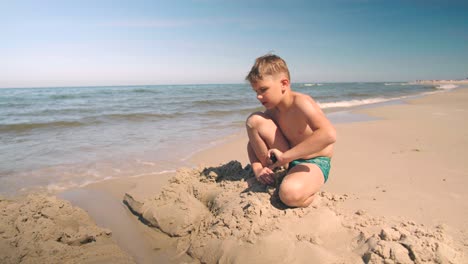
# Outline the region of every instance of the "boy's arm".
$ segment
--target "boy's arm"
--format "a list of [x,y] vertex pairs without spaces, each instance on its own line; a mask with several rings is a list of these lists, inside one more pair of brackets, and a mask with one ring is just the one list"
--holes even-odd
[[247,146],[248,156],[256,179],[259,181],[263,184],[273,184],[274,182],[274,172],[268,167],[264,167],[257,157],[253,149],[249,143]]
[[258,175],[263,168],[263,166],[255,154],[255,153],[250,143],[247,146],[247,150],[250,163],[251,163],[252,169],[255,175]]
[[307,96],[300,96],[295,100],[298,108],[306,118],[307,123],[314,132],[305,140],[281,155],[281,165],[283,165],[297,159],[305,157],[322,150],[336,141],[336,130],[326,117],[318,105],[313,100],[313,99]]

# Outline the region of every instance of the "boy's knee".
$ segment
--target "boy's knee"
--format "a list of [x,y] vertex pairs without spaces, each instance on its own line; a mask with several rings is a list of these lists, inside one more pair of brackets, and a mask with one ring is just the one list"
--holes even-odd
[[284,182],[280,185],[279,196],[281,201],[285,204],[292,207],[296,207],[303,206],[303,204],[305,200],[302,186],[296,182],[286,182],[288,181]]
[[256,113],[252,113],[247,119],[246,122],[246,126],[249,128],[258,128],[258,127],[261,123],[265,122],[266,118],[264,113],[260,112],[254,112]]

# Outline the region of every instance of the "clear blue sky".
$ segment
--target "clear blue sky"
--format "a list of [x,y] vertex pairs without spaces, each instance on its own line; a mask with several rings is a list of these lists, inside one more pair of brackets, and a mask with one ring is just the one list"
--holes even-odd
[[69,86],[92,85],[215,83],[242,83],[255,58],[271,51],[285,59],[289,65],[293,82],[392,81],[405,81],[419,79],[456,79],[468,77],[468,1],[432,0],[410,1],[347,0],[315,1],[238,1],[234,0],[218,1],[205,0],[189,1],[65,1],[7,1],[0,0],[0,87]]

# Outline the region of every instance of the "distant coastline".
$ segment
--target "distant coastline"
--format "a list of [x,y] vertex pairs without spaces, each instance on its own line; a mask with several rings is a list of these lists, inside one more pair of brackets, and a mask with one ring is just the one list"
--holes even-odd
[[468,84],[468,79],[465,79],[461,80],[417,80],[413,82],[408,82],[411,84],[425,84],[423,85],[430,84],[457,84],[464,85]]

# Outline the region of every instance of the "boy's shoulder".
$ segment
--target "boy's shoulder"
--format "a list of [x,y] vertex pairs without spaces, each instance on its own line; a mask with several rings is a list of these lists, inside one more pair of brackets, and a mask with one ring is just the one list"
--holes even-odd
[[306,104],[314,104],[315,102],[313,98],[309,95],[303,93],[297,92],[293,92],[293,94],[294,100],[293,100],[295,105],[300,106]]
[[301,93],[295,92],[294,95],[294,101],[293,106],[296,110],[305,114],[306,115],[310,116],[314,116],[318,114],[319,113],[323,113],[319,104],[309,95]]

